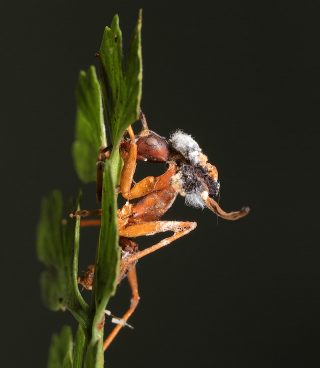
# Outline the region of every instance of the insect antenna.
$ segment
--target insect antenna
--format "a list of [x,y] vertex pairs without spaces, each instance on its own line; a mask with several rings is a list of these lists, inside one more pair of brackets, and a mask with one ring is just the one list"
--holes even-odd
[[[217,201],[220,206],[221,192],[221,188],[219,188],[218,196],[216,197],[218,197],[217,200]],[[216,213],[216,223],[218,226],[219,221],[219,217]]]

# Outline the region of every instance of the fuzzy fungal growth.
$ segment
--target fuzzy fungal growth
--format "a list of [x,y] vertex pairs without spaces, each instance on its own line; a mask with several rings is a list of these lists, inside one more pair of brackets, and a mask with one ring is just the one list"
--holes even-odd
[[201,149],[197,142],[193,139],[191,135],[187,134],[180,130],[178,130],[171,135],[169,139],[169,143],[172,148],[183,156],[190,164],[184,163],[180,166],[177,174],[174,178],[174,185],[177,187],[180,194],[185,197],[185,201],[186,205],[198,208],[204,208],[206,205],[204,200],[204,196],[216,197],[219,193],[219,189],[220,185],[217,179],[217,173],[216,168],[207,162],[207,157],[203,154]]
[[207,190],[206,186],[201,176],[201,174],[197,168],[193,166],[184,164],[181,168],[181,176],[182,184],[185,194],[185,201],[186,205],[191,206],[197,208],[204,208],[205,205],[201,196],[202,193]]
[[197,142],[193,139],[191,135],[187,134],[180,130],[175,131],[170,137],[169,142],[172,148],[173,148],[186,158],[193,165],[198,165],[200,162],[200,155],[202,151],[200,147]]
[[204,208],[206,205],[204,201],[204,196],[206,197],[210,196],[215,198],[219,193],[219,182],[212,179],[208,172],[203,167],[199,166],[195,166],[187,164],[182,164],[179,169],[179,171],[173,178],[174,182],[173,183],[176,187],[181,195],[185,197],[185,201],[186,205],[191,206],[197,208]]

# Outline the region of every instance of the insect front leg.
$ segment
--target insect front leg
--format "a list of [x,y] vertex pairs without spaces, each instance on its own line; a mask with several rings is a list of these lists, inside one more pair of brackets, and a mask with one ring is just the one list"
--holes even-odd
[[139,116],[142,126],[142,131],[149,131],[148,125],[147,122],[145,115],[142,111],[141,109],[140,114],[140,118]]
[[102,198],[102,190],[103,176],[104,166],[105,160],[110,158],[112,147],[112,145],[109,146],[105,148],[101,148],[99,151],[98,158],[96,164],[96,169],[97,167],[96,174],[96,198],[98,203],[100,203]]
[[162,190],[170,185],[170,181],[172,177],[176,172],[176,164],[170,164],[169,167],[165,173],[161,175],[156,177],[152,176],[149,176],[143,179],[134,185],[128,193],[122,193],[122,196],[126,199],[135,199],[140,198],[157,191]]
[[[111,145],[105,148],[101,148],[99,151],[98,157],[96,165],[97,165],[96,180],[96,194],[97,200],[100,204],[102,197],[102,188],[103,176],[104,164],[105,160],[110,158],[111,152],[113,146]],[[136,146],[135,142],[135,136],[133,130],[131,126],[126,129],[131,139],[129,154],[129,158],[125,161],[129,161],[126,166],[130,166],[130,162],[136,162],[137,153],[132,152],[137,150],[137,148],[132,148],[132,144]],[[135,170],[135,166],[132,173],[131,182],[128,183],[130,189],[134,172]],[[131,154],[130,150],[132,151]],[[130,182],[130,177],[129,180]]]
[[[132,185],[134,173],[135,173],[137,162],[136,164],[137,158],[137,146],[135,142],[134,141],[134,135],[133,135],[133,139],[131,139],[129,150],[127,154],[124,158],[124,165],[122,169],[120,181],[120,190],[125,199],[126,198],[127,198],[129,194]],[[131,128],[132,134],[134,133],[133,132]]]

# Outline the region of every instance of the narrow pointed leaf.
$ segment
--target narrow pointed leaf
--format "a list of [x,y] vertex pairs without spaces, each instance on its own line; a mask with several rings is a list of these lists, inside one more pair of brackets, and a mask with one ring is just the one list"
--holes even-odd
[[115,292],[117,281],[120,256],[119,239],[117,228],[117,208],[115,186],[111,170],[113,159],[106,162],[105,167],[103,184],[102,207],[103,211],[102,213],[100,234],[96,260],[96,268],[94,286],[95,315],[92,334],[96,339],[100,339],[103,334],[103,331],[100,326],[104,316],[104,312],[110,297]]
[[81,71],[79,76],[78,85],[76,91],[77,108],[76,119],[76,127],[75,140],[73,144],[72,150],[75,168],[80,179],[86,183],[91,182],[96,180],[96,164],[99,148],[107,146],[105,128],[103,114],[102,100],[100,86],[94,66],[91,66],[87,72]]

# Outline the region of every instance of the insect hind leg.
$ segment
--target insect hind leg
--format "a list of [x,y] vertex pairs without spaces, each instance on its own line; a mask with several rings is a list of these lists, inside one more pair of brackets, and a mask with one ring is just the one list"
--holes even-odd
[[172,231],[174,234],[166,238],[155,244],[124,259],[123,259],[122,263],[129,265],[137,261],[145,256],[154,252],[170,244],[174,241],[186,235],[197,227],[197,222],[169,221],[155,221],[151,222],[131,225],[124,229],[120,230],[120,235],[130,237],[137,237],[147,235],[152,235],[163,232]]
[[103,346],[104,351],[107,349],[123,327],[130,317],[134,312],[138,305],[140,298],[138,290],[138,282],[136,270],[136,266],[135,264],[131,264],[128,270],[127,276],[128,280],[131,290],[131,301],[130,306],[126,312],[121,318],[121,321],[123,321],[123,323],[119,324],[115,327],[113,329],[105,340]]

